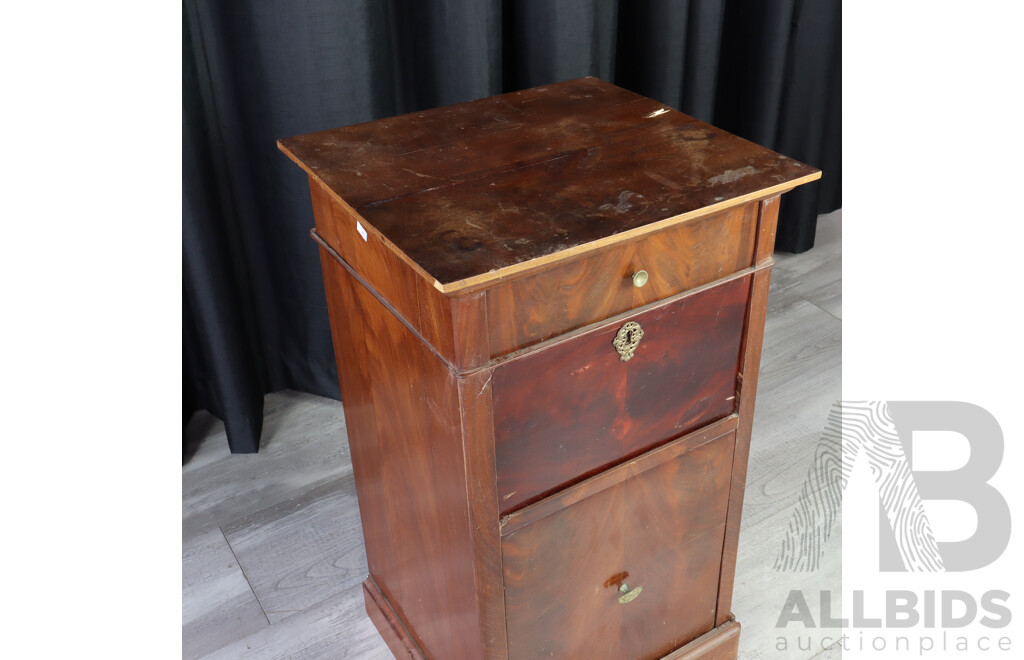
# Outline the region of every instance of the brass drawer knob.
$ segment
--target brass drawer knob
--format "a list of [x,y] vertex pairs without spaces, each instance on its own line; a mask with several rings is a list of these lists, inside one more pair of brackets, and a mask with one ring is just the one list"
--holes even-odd
[[621,361],[629,361],[634,355],[635,351],[644,335],[644,332],[639,323],[635,321],[629,321],[621,327],[612,343],[619,355]]
[[643,587],[639,585],[631,590],[626,584],[622,584],[619,588],[619,592],[623,594],[618,599],[619,604],[625,604],[631,602],[637,598],[642,591]]
[[649,279],[649,273],[645,270],[640,270],[633,274],[632,279],[633,284],[637,288],[641,288],[647,283]]

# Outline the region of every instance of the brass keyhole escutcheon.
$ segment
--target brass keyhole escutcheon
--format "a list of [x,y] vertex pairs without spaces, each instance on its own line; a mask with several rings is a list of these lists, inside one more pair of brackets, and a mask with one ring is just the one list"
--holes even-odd
[[620,604],[625,604],[631,602],[637,598],[642,591],[643,587],[639,585],[631,590],[625,583],[620,586],[619,591],[622,595],[617,599]]
[[632,277],[632,282],[636,288],[641,288],[647,283],[649,279],[649,273],[645,270],[638,270]]
[[639,323],[633,321],[629,321],[621,327],[612,343],[616,350],[620,356],[620,360],[625,362],[630,360],[634,355],[635,351],[644,335],[644,332]]

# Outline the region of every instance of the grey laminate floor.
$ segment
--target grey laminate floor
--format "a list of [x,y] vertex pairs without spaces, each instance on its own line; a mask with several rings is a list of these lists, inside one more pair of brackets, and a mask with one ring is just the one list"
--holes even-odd
[[[360,585],[367,572],[341,405],[335,401],[287,391],[268,395],[261,453],[232,456],[228,452],[223,425],[203,413],[192,420],[190,431],[206,438],[183,472],[183,625],[183,658],[388,658],[392,657],[365,615]],[[813,573],[774,573],[772,566],[832,402],[841,397],[841,211],[819,217],[817,246],[803,255],[778,255],[771,290],[736,577],[734,611],[742,626],[740,658],[839,658],[837,647],[821,652],[820,639],[838,631],[818,630],[811,641],[802,630],[777,630],[774,626],[790,589],[803,589],[814,612],[820,590],[832,590],[837,604],[841,585],[841,541],[837,526],[821,568]],[[782,637],[790,650],[777,651]]]

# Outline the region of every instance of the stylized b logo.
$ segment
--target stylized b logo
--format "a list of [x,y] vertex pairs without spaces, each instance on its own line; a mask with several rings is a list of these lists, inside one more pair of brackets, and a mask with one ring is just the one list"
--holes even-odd
[[[1004,450],[1003,434],[997,420],[986,410],[976,405],[963,402],[902,401],[888,403],[888,408],[908,460],[912,466],[912,434],[917,431],[949,431],[958,433],[968,442],[970,449],[968,462],[961,468],[951,471],[913,471],[912,476],[921,500],[953,500],[967,503],[976,511],[977,529],[972,537],[958,542],[938,542],[938,549],[946,571],[957,572],[974,570],[989,565],[1001,556],[1010,541],[1011,517],[1007,503],[1000,493],[988,483],[1000,466]],[[880,531],[890,534],[881,536],[880,568],[884,571],[907,571],[892,543],[893,527],[882,525]]]
[[[1007,547],[1010,535],[1010,513],[1006,501],[988,482],[999,467],[1003,453],[1003,436],[995,417],[977,405],[960,402],[837,402],[833,408],[787,532],[785,543],[776,561],[775,570],[814,570],[818,566],[834,522],[840,513],[842,495],[858,456],[865,454],[880,496],[880,569],[884,571],[966,571],[984,567],[997,559]],[[969,442],[970,457],[966,465],[954,471],[911,471],[914,431],[955,431]],[[957,500],[971,505],[977,513],[978,527],[971,539],[955,542],[936,542],[922,502],[928,500]]]

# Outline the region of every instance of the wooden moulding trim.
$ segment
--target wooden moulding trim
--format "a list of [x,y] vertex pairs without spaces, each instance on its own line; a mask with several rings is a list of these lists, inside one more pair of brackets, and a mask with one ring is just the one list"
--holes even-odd
[[725,437],[734,432],[738,426],[738,415],[732,414],[698,430],[671,441],[619,465],[615,466],[526,507],[503,517],[500,521],[501,535],[506,536],[524,527],[668,461],[715,440]]
[[311,181],[315,181],[325,192],[355,218],[364,229],[378,238],[386,247],[414,270],[420,276],[432,283],[434,287],[444,292],[444,289],[439,286],[437,280],[407,255],[402,250],[379,231],[332,189],[317,176],[313,171],[300,161],[285,147],[278,141],[278,148],[307,172]]
[[534,270],[568,257],[583,254],[607,246],[630,241],[648,234],[685,222],[740,206],[752,201],[780,195],[800,185],[814,181],[821,177],[822,172],[818,171],[790,181],[688,212],[657,221],[561,251],[504,267],[485,273],[449,283],[443,284],[432,278],[434,287],[447,294],[465,291],[474,287],[486,285],[512,275]]
[[757,272],[770,269],[775,263],[773,259],[755,266],[743,269],[713,281],[635,308],[630,309],[610,317],[589,324],[549,339],[494,358],[488,363],[476,369],[492,368],[523,357],[534,352],[548,349],[592,331],[597,331],[611,325],[615,325],[630,317],[672,304],[679,300],[692,296],[717,286],[752,275]]
[[465,293],[511,276],[533,271],[551,263],[596,250],[609,245],[631,241],[637,238],[683,222],[710,215],[757,200],[778,196],[796,187],[819,179],[822,175],[819,171],[773,186],[641,226],[561,251],[514,264],[450,283],[441,283],[378,230],[323,181],[318,174],[299,159],[278,140],[277,146],[287,156],[298,165],[334,199],[357,218],[365,229],[372,233],[403,261],[444,294]]
[[445,357],[350,265],[312,228],[309,233],[325,252],[341,265],[370,293],[416,337],[458,378],[464,378],[480,371],[487,370],[537,351],[547,349],[584,334],[621,322],[623,319],[674,303],[679,300],[699,293],[715,286],[771,268],[775,264],[774,259],[769,259],[752,267],[740,270],[726,276],[705,284],[592,323],[555,337],[491,359],[483,365],[466,370],[460,370]]
[[364,597],[367,614],[396,658],[412,660],[425,660],[426,656],[419,648],[394,611],[371,576],[363,584]]
[[777,223],[781,200],[781,195],[761,200],[758,206],[757,215],[757,226],[755,248],[755,263],[763,261],[772,257],[777,230]]
[[661,660],[730,660],[737,658],[740,624],[735,619],[731,619],[662,658]]
[[464,472],[467,476],[465,496],[469,504],[468,512],[474,556],[474,579],[482,639],[486,658],[498,658],[507,647],[507,633],[503,585],[502,554],[500,548],[499,512],[493,436],[493,417],[489,374],[480,373],[475,376],[458,380],[457,389],[461,414],[461,437]]
[[320,246],[322,250],[341,265],[344,269],[380,303],[421,342],[454,374],[461,377],[460,373],[452,363],[443,355],[411,324],[367,281],[350,265],[318,234],[315,229],[310,229],[310,235]]
[[758,380],[770,283],[770,269],[758,273],[752,278],[740,367],[737,380],[737,408],[740,420],[736,436],[726,527],[720,571],[716,618],[716,623],[724,623],[731,615],[736,563],[754,412],[756,391]]

